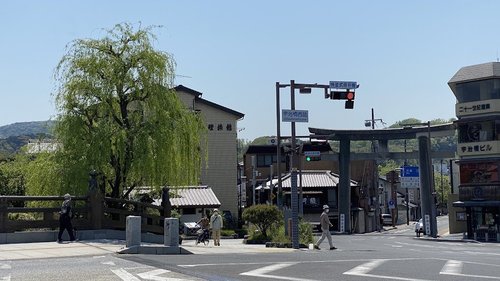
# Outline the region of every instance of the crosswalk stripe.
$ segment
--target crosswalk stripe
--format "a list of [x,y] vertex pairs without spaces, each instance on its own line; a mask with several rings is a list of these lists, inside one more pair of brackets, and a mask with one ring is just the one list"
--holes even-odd
[[112,269],[110,270],[124,281],[140,281],[140,279],[136,278],[136,277],[125,270],[126,269],[121,268],[119,269]]
[[453,260],[448,260],[440,272],[440,274],[454,275],[461,274],[462,269],[463,267],[463,263],[459,261]]
[[274,271],[291,266],[295,263],[277,263],[279,264],[274,264],[253,270],[251,271],[240,273],[240,275],[241,275],[266,278],[279,279],[285,280],[302,281],[314,281],[316,280],[299,278],[273,275],[266,274],[273,271]]

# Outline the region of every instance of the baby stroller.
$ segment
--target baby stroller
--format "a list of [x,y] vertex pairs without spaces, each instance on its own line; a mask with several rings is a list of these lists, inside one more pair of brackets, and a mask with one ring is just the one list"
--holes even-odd
[[209,230],[207,229],[202,229],[200,228],[197,232],[198,236],[197,238],[196,245],[200,243],[204,243],[202,244],[207,245],[209,244]]

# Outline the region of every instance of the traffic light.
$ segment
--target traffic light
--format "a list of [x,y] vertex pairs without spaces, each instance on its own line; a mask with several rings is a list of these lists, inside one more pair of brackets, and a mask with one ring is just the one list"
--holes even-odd
[[330,99],[345,100],[354,100],[355,96],[355,92],[351,91],[332,91],[330,94]]
[[308,162],[315,161],[319,161],[321,160],[321,156],[320,155],[318,156],[306,156],[306,161]]
[[330,99],[345,100],[346,100],[345,104],[345,108],[348,109],[353,109],[354,105],[355,92],[350,90],[346,90],[348,91],[332,91],[330,94]]

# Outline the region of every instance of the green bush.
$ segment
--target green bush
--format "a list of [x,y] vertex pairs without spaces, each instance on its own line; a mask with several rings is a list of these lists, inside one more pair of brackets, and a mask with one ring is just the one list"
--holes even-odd
[[299,243],[306,245],[307,245],[314,242],[313,239],[312,225],[309,222],[302,219],[300,219],[299,224]]
[[270,232],[271,241],[274,242],[282,243],[286,243],[291,242],[291,240],[289,236],[285,235],[285,227],[284,223],[279,224],[281,225],[272,228]]
[[239,238],[243,238],[244,236],[248,234],[248,232],[246,228],[242,228],[244,229],[235,229],[235,233],[239,235],[238,236]]
[[260,205],[255,205],[247,208],[243,211],[242,218],[247,222],[249,222],[256,226],[266,240],[267,240],[269,228],[278,223],[282,221],[283,215],[276,206],[272,205],[258,204]]
[[221,229],[221,236],[233,236],[235,233],[235,231],[230,229]]
[[[308,245],[309,243],[313,243],[312,225],[308,222],[300,218],[299,223],[299,243],[301,244]],[[291,242],[291,237],[286,235],[285,234],[285,225],[283,221],[279,226],[272,227],[270,233],[270,237],[272,237],[272,242],[284,243]]]

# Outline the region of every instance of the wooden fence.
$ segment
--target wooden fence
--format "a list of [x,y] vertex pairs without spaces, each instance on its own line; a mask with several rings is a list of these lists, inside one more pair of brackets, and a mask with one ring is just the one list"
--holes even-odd
[[[170,207],[162,203],[161,206],[135,201],[105,197],[98,191],[90,191],[87,196],[73,196],[72,199],[73,212],[74,216],[72,220],[74,228],[81,230],[114,229],[121,230],[125,230],[126,224],[126,217],[130,215],[142,216],[142,223],[141,228],[143,232],[147,232],[163,234],[163,225],[164,219],[170,211]],[[0,196],[0,233],[5,233],[19,231],[25,231],[43,229],[57,229],[59,226],[59,211],[64,198],[60,196]],[[33,205],[28,202],[47,202],[46,206],[59,206],[57,207],[27,207]]]

